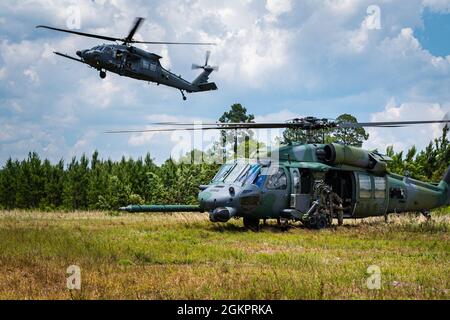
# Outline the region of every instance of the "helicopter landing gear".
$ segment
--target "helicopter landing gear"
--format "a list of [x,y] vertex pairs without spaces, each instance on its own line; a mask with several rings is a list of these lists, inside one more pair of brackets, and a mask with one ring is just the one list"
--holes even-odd
[[182,95],[183,100],[186,101],[187,99],[187,98],[184,93],[183,90],[180,90],[180,91]]
[[338,221],[338,226],[343,226],[344,222],[344,215],[343,210],[339,210],[341,211],[338,211],[337,217]]
[[245,228],[255,232],[258,231],[259,231],[259,227],[260,221],[258,218],[248,217],[244,217],[243,219],[243,223]]
[[304,222],[304,225],[309,229],[315,229],[319,230],[324,229],[331,225],[327,216],[322,214],[315,215],[311,216],[308,220]]
[[105,79],[106,77],[106,72],[102,70],[103,71],[100,71],[99,75],[101,79]]
[[424,211],[426,210],[422,211],[421,210],[422,215],[427,219],[427,222],[431,220],[431,215],[429,211]]

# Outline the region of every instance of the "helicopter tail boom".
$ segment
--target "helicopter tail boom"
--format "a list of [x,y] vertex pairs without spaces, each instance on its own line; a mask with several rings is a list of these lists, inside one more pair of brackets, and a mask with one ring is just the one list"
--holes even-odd
[[447,195],[446,204],[449,205],[450,205],[450,166],[444,176],[442,181],[441,184],[445,186],[447,190]]

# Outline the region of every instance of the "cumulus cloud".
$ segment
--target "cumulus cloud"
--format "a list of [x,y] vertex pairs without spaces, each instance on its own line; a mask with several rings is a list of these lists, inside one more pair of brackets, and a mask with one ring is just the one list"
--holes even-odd
[[[420,150],[427,146],[429,142],[442,135],[442,126],[438,124],[431,125],[421,125],[402,128],[394,128],[368,129],[370,136],[370,140],[364,145],[369,149],[376,149],[382,152],[386,151],[388,146],[393,146],[395,151],[402,151],[407,150],[414,145]],[[404,103],[397,105],[395,99],[391,98],[386,105],[383,111],[371,114],[371,121],[377,122],[392,121],[409,121],[420,120],[427,121],[444,119],[445,115],[450,111],[450,106],[445,106],[435,103]]]
[[[421,15],[425,7],[437,12],[447,12],[449,1],[437,0],[375,1],[367,0],[355,1],[347,0],[297,1],[285,0],[212,2],[205,0],[179,1],[175,0],[155,1],[150,6],[146,0],[83,1],[0,1],[0,25],[10,26],[0,30],[0,115],[3,125],[9,128],[3,133],[0,160],[10,155],[20,157],[28,147],[59,158],[98,147],[106,156],[119,157],[124,153],[139,155],[150,151],[160,160],[169,157],[174,144],[169,134],[120,136],[111,137],[100,133],[115,128],[144,128],[151,119],[144,116],[150,114],[181,121],[216,119],[234,102],[241,102],[261,121],[284,121],[303,114],[333,118],[343,113],[355,113],[359,120],[394,119],[398,110],[418,117],[437,116],[448,109],[450,98],[450,57],[436,57],[426,50],[414,34],[415,30],[424,26]],[[143,16],[148,19],[137,35],[137,39],[155,41],[213,41],[219,45],[212,49],[211,64],[218,64],[221,70],[210,77],[218,84],[220,91],[189,95],[187,102],[182,102],[177,91],[163,86],[150,86],[145,83],[110,74],[104,81],[99,79],[97,71],[54,55],[53,50],[74,55],[77,50],[93,47],[102,41],[35,29],[41,23],[65,28],[70,17],[67,7],[77,5],[81,14],[81,30],[114,36],[125,36],[135,16]],[[190,69],[191,62],[202,63],[206,47],[141,46],[145,49],[164,56],[163,65],[188,79],[194,79],[198,74]],[[417,140],[389,129],[381,132],[374,131],[368,146],[383,149],[391,141],[399,148],[407,148]],[[380,7],[381,29],[371,29],[368,7],[374,4]],[[433,131],[421,134],[426,142],[438,133]],[[391,102],[383,109],[390,96],[400,103]],[[30,139],[33,131],[42,133]]]
[[448,0],[423,0],[423,5],[428,8],[429,8],[434,11],[444,13],[450,13],[450,1]]

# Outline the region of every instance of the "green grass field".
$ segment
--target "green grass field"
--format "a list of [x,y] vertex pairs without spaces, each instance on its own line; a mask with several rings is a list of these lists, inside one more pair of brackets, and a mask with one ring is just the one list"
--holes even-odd
[[[12,211],[0,213],[0,299],[450,299],[450,244],[449,239],[450,215],[444,213],[434,214],[432,223],[414,215],[403,217],[393,216],[388,225],[381,219],[372,219],[361,222],[348,221],[345,226],[321,231],[313,231],[298,227],[283,232],[275,225],[266,226],[258,233],[244,231],[239,221],[223,225],[210,224],[206,215],[196,214],[152,215],[125,215],[115,216],[99,212],[53,213]],[[77,265],[81,267],[82,291],[69,291],[66,286],[66,268],[71,265]],[[366,285],[367,268],[372,265],[380,266],[382,273],[382,290],[369,290]]]

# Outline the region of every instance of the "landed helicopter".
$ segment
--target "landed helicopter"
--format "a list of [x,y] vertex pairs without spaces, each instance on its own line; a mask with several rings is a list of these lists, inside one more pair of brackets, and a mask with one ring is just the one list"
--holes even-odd
[[203,71],[192,83],[179,76],[163,68],[160,62],[161,56],[143,50],[130,45],[133,44],[156,44],[179,45],[216,45],[213,43],[194,43],[172,42],[155,42],[137,41],[132,39],[144,21],[144,18],[137,18],[127,37],[123,38],[117,38],[85,33],[41,25],[35,28],[43,28],[61,32],[69,33],[81,36],[122,43],[111,45],[102,45],[96,46],[91,49],[77,51],[76,54],[79,58],[74,57],[58,52],[54,52],[56,55],[82,63],[98,70],[101,79],[106,79],[106,70],[123,76],[145,81],[152,82],[175,88],[180,90],[183,100],[187,100],[185,93],[201,92],[217,90],[217,85],[213,82],[208,82],[210,74],[214,71],[218,71],[218,67],[208,65],[211,51],[207,51],[205,65],[199,65],[193,64],[191,69],[203,69]]
[[[435,184],[420,181],[388,172],[389,157],[376,152],[341,144],[308,143],[284,146],[272,153],[270,157],[255,160],[241,159],[224,164],[210,183],[200,187],[199,206],[152,206],[130,205],[119,210],[130,212],[208,212],[211,222],[227,222],[233,218],[243,218],[244,226],[253,230],[258,229],[261,220],[274,219],[281,221],[299,221],[308,228],[322,229],[332,225],[333,219],[337,219],[340,226],[345,219],[360,219],[375,216],[383,216],[387,219],[389,213],[420,212],[429,217],[429,210],[450,204],[450,167],[440,182]],[[419,124],[450,123],[450,120],[431,121],[347,123],[309,117],[286,123],[227,123],[205,124],[201,130],[225,130],[287,128],[304,130],[310,134],[316,130],[326,130],[340,128],[354,128],[375,127],[379,128],[400,127]],[[193,131],[200,129],[178,123],[164,123],[172,128],[153,129],[142,131],[117,131],[111,133],[155,132],[185,130]]]

